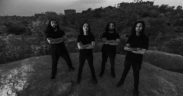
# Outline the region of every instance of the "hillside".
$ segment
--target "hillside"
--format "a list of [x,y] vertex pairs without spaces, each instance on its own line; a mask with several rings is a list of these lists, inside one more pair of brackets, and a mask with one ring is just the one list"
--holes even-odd
[[[95,38],[96,42],[100,43],[101,39],[101,33],[105,32],[105,28],[108,22],[115,22],[116,26],[116,30],[119,34],[121,38],[121,43],[118,49],[121,49],[125,43],[127,38],[131,33],[131,29],[135,21],[141,20],[145,21],[146,28],[145,33],[149,38],[149,48],[153,50],[157,50],[172,53],[183,55],[183,36],[182,32],[183,28],[183,10],[182,6],[170,6],[165,4],[159,5],[155,5],[153,1],[146,1],[137,3],[133,2],[129,3],[130,2],[122,2],[116,5],[118,6],[109,6],[97,8],[89,8],[77,13],[70,15],[65,15],[52,11],[41,13],[37,13],[32,16],[0,16],[0,55],[0,64],[6,63],[10,62],[15,61],[29,57],[38,56],[48,54],[49,50],[50,50],[48,44],[45,39],[45,32],[48,22],[52,17],[58,20],[60,28],[65,32],[69,42],[65,42],[69,51],[73,53],[77,52],[76,43],[76,39],[80,31],[80,28],[83,22],[88,22],[91,27],[91,31]],[[101,51],[101,47],[100,44],[96,44],[95,52]],[[123,50],[118,50],[119,53]]]
[[[118,88],[114,87],[121,76],[123,69],[124,55],[118,55],[116,59],[116,68],[117,78],[113,79],[110,75],[110,66],[111,65],[107,64],[106,72],[103,78],[98,77],[99,83],[96,85],[91,83],[91,76],[89,68],[86,63],[83,72],[83,76],[80,86],[74,83],[76,79],[77,74],[77,70],[73,72],[69,72],[65,63],[61,58],[58,65],[58,72],[56,80],[50,80],[51,65],[51,61],[50,56],[44,56],[28,58],[23,60],[7,64],[0,65],[0,96],[132,96],[133,83],[132,70],[128,75],[124,86]],[[144,62],[142,67],[140,81],[140,96],[181,96],[183,93],[183,75],[179,73],[171,72],[154,66],[148,63]],[[96,70],[97,76],[100,71],[101,53],[94,53],[94,65]],[[71,54],[71,55],[74,66],[78,68],[78,54],[76,53]]]

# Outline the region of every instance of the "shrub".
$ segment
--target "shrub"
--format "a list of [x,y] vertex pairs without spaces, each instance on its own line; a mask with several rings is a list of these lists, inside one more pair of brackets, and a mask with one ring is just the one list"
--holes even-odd
[[14,22],[16,23],[9,22],[5,24],[7,28],[7,34],[21,35],[22,34],[26,32],[26,29],[24,25],[20,23]]
[[23,39],[23,36],[9,35],[7,36],[2,37],[2,39],[0,39],[0,40],[2,43],[0,45],[1,49],[0,50],[0,54],[1,60],[0,58],[0,63],[5,63],[18,60],[29,57],[34,56],[36,56],[48,54],[49,48],[46,42],[44,41],[40,41],[36,38],[32,39],[25,38],[25,36]]
[[175,38],[177,39],[172,39],[164,44],[163,49],[165,51],[172,53],[183,55],[183,41],[182,43],[183,39],[183,38]]

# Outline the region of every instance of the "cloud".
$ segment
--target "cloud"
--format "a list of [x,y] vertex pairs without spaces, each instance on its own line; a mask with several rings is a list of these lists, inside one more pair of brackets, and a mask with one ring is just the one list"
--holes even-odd
[[87,10],[85,9],[91,8],[95,8],[100,7],[104,4],[106,0],[77,0],[79,1],[72,2],[69,6],[69,8],[74,9],[76,9],[78,11]]
[[[80,12],[80,11],[85,10],[89,8],[93,8],[91,9],[97,8],[102,6],[103,7],[116,4],[122,2],[131,2],[134,0],[0,0],[0,15],[22,15],[26,16],[28,15],[32,15],[36,13],[44,12],[49,11],[56,11],[54,12],[60,13],[64,11],[66,9],[75,9]],[[183,1],[181,0],[155,0],[155,4],[161,4],[178,5],[183,5]],[[144,0],[142,1],[146,1],[148,0]]]
[[79,0],[74,3],[81,4],[94,4],[103,3],[105,1],[103,0]]
[[81,10],[90,8],[97,7],[97,4],[101,4],[104,0],[0,0],[0,15],[25,15],[23,16],[29,15],[33,15],[34,13],[38,13],[48,11],[55,11],[59,13],[63,12],[64,9],[70,9],[72,8],[78,10],[76,11],[81,11]]

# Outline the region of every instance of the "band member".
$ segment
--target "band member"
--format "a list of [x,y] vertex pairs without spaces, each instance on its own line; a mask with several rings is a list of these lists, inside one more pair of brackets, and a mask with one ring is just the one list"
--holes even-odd
[[60,56],[64,59],[65,59],[66,62],[68,66],[70,71],[74,70],[75,69],[72,65],[72,63],[70,57],[66,48],[64,42],[67,38],[66,37],[64,31],[62,31],[59,27],[58,22],[55,20],[53,19],[49,21],[45,34],[46,34],[46,38],[48,43],[50,44],[51,48],[52,65],[52,72],[51,79],[54,79],[56,77],[57,71],[57,64]]
[[144,34],[145,24],[143,21],[137,21],[134,25],[131,32],[132,32],[130,36],[127,41],[126,46],[125,44],[124,50],[128,51],[127,52],[127,53],[124,64],[124,70],[121,78],[117,85],[117,87],[119,87],[124,84],[124,81],[129,71],[131,66],[132,66],[134,79],[134,92],[133,92],[135,96],[138,96],[139,92],[138,88],[139,84],[139,74],[141,67],[141,66],[143,59],[143,55],[146,51],[148,49],[148,45],[149,41],[148,42],[148,37]]
[[92,49],[94,48],[95,44],[95,42],[94,37],[90,31],[90,27],[88,23],[84,23],[81,28],[81,30],[80,34],[77,39],[77,44],[79,51],[79,70],[78,74],[77,83],[80,83],[81,79],[82,72],[85,61],[87,60],[88,63],[91,71],[94,83],[97,83],[97,79],[95,74],[95,70],[93,64],[93,53]]
[[102,61],[101,68],[100,77],[102,77],[104,73],[105,69],[105,65],[107,61],[108,57],[110,59],[111,67],[111,76],[115,78],[115,61],[116,51],[116,47],[120,41],[120,37],[118,33],[116,31],[115,27],[115,23],[111,22],[109,23],[108,23],[106,27],[106,31],[102,34],[102,40],[104,44],[103,43],[102,50]]

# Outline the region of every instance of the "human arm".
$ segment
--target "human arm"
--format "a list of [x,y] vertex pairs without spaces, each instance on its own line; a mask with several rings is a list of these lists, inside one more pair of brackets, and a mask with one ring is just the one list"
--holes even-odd
[[[103,39],[106,43],[107,44],[117,46],[119,44],[120,40],[120,35],[118,33],[114,33],[112,34],[105,35],[103,36],[111,38],[112,40],[108,40],[106,39],[107,38]],[[112,38],[113,38],[114,39],[112,39]]]
[[66,37],[64,35],[63,37],[57,38],[47,38],[47,42],[50,44],[58,44],[65,41],[66,39]]
[[49,30],[48,29],[45,33],[47,42],[50,44],[57,44],[63,42],[67,39],[64,31],[61,30],[56,33],[56,34],[52,32]]
[[90,42],[92,43],[86,45],[86,49],[93,49],[95,45],[95,41]]
[[95,42],[93,42],[89,44],[85,44],[85,45],[80,42],[77,43],[78,49],[90,49],[94,48],[95,44]]
[[77,46],[79,50],[84,48],[83,44],[80,42],[79,43],[78,41]]
[[133,51],[133,53],[139,54],[143,54],[141,55],[145,54],[148,49],[149,45],[149,39],[146,37],[143,38],[143,43],[140,47],[139,49],[138,47],[136,51]]
[[146,49],[141,48],[137,48],[137,50],[133,50],[132,52],[136,54],[143,54],[141,55],[145,54],[146,50]]
[[136,50],[136,48],[134,48],[130,47],[130,44],[128,43],[124,46],[124,50],[127,51],[131,51],[131,52]]
[[121,39],[117,39],[115,40],[109,40],[108,43],[109,45],[113,45],[117,46],[119,44],[120,40]]

